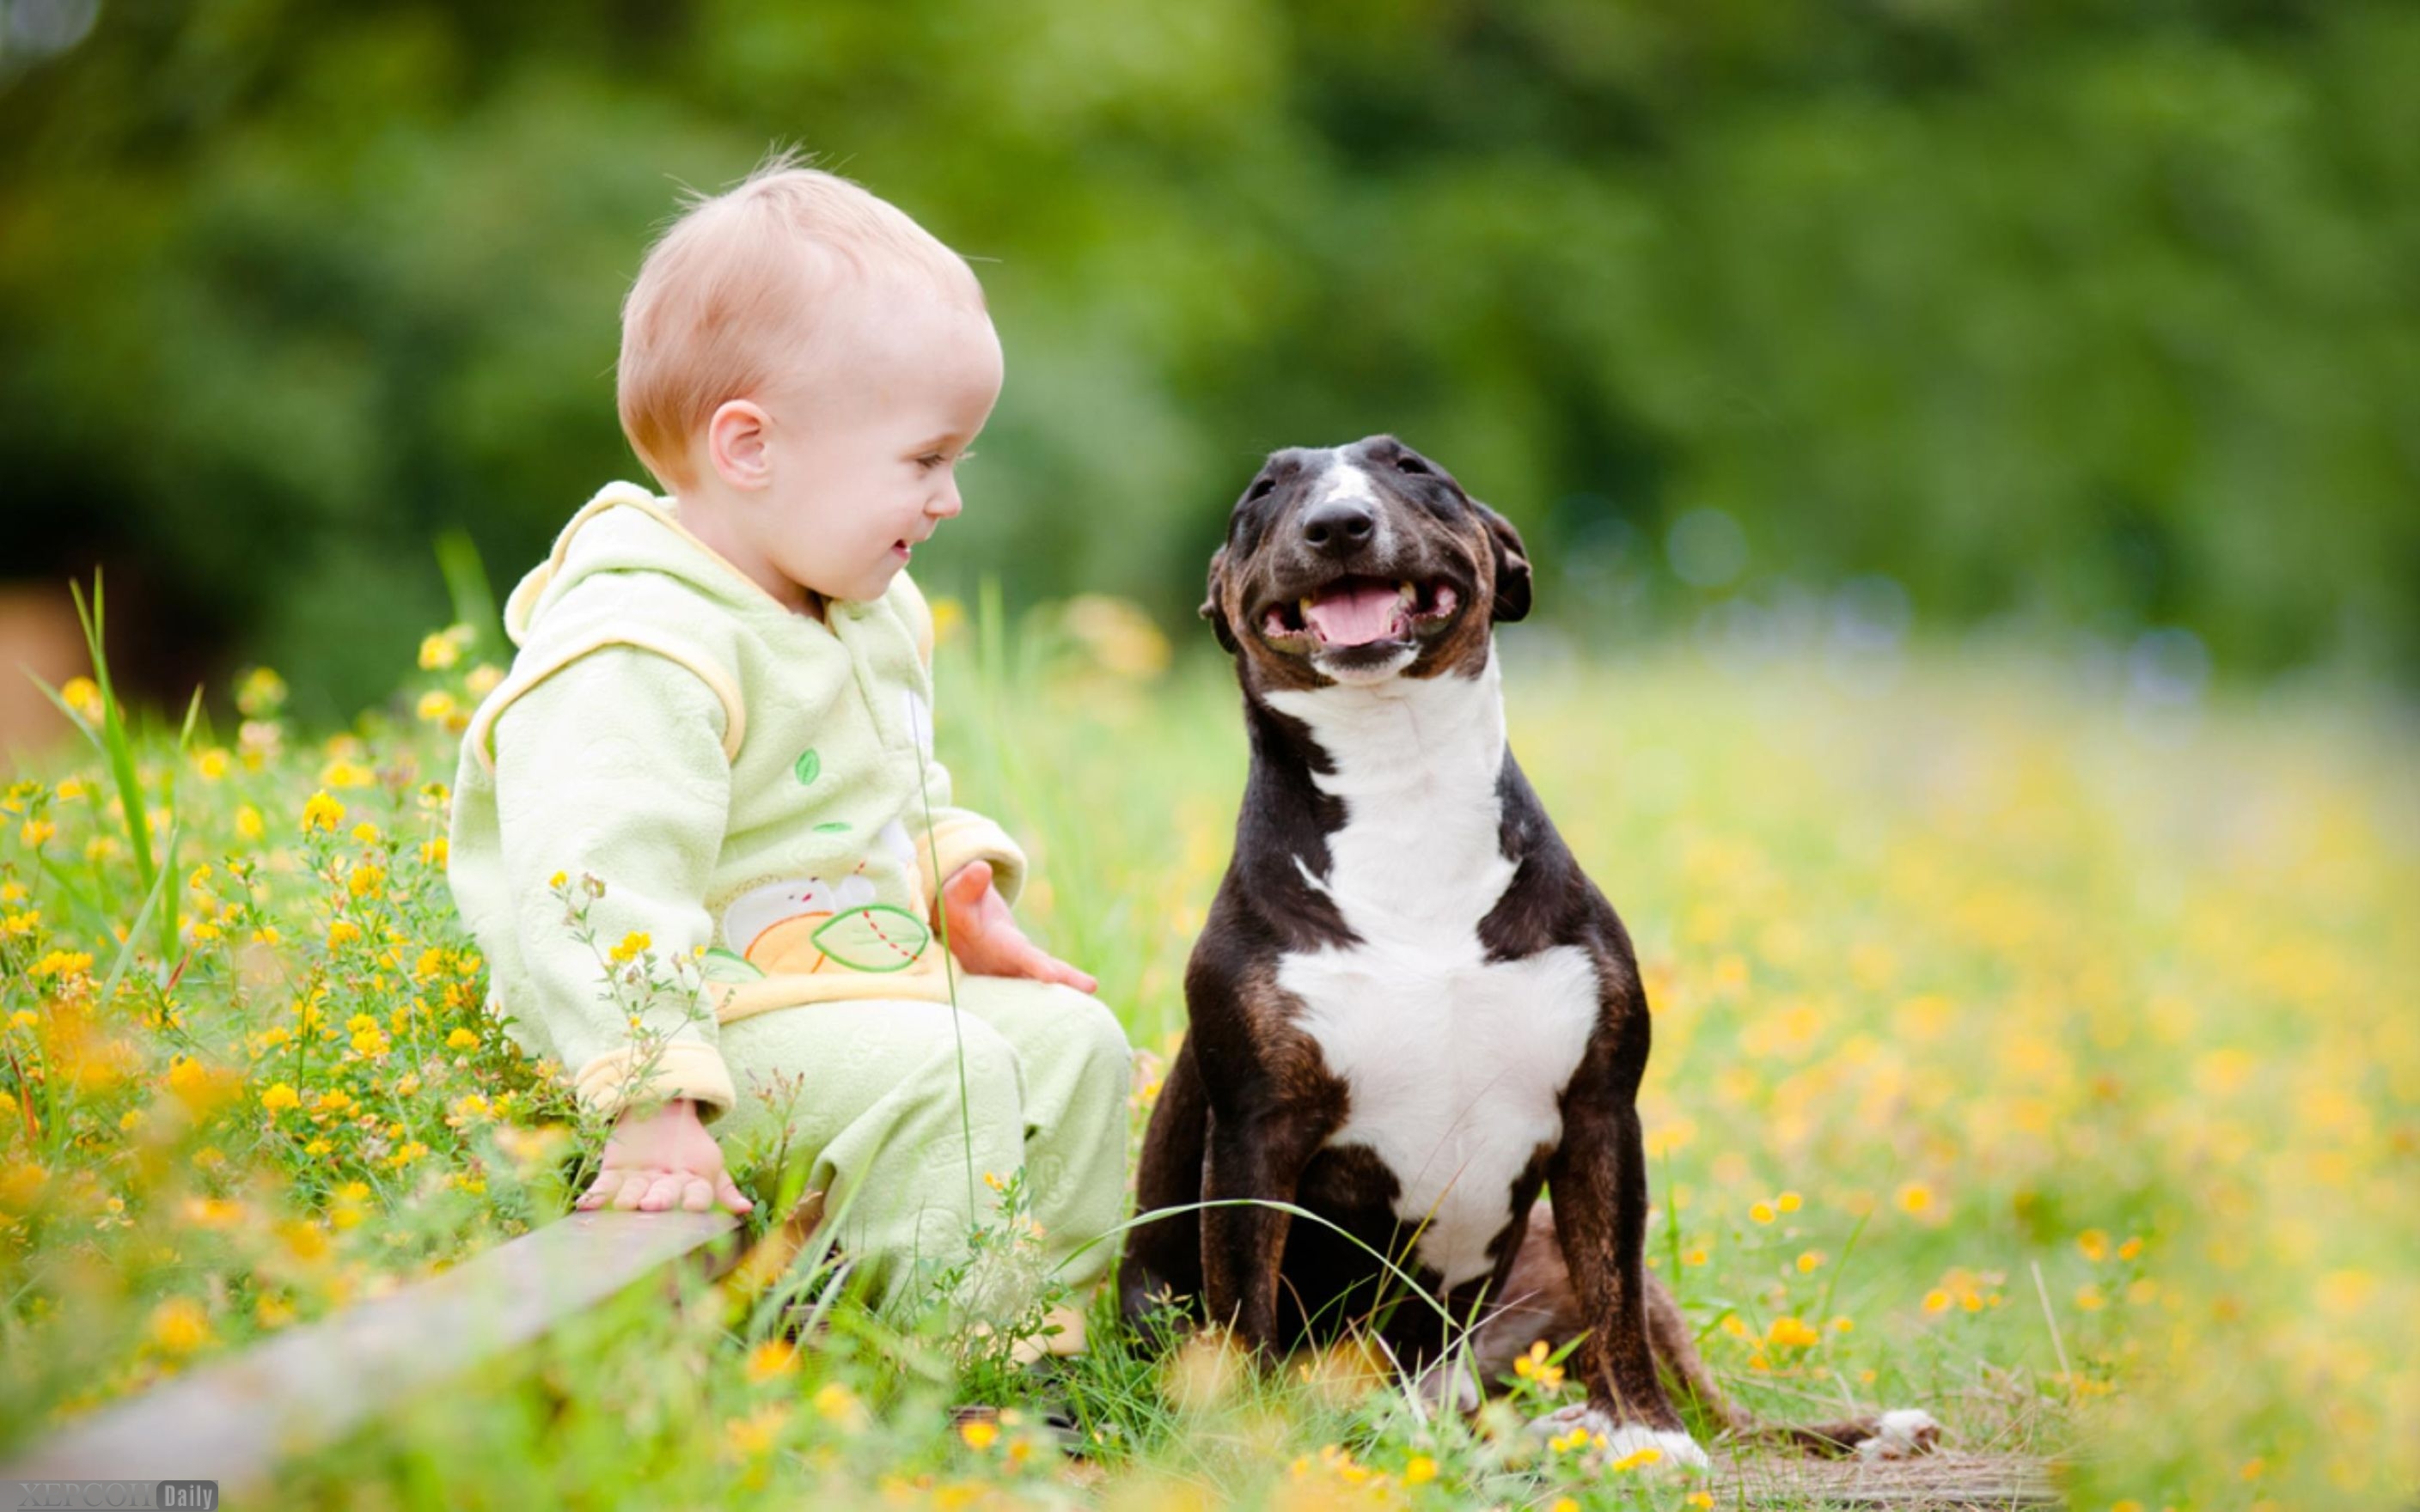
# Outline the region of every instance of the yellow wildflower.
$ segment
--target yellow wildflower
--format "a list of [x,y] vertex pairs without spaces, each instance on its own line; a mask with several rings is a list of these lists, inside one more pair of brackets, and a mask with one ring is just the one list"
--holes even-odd
[[1911,1214],[1922,1214],[1933,1207],[1934,1196],[1930,1187],[1924,1183],[1912,1181],[1901,1185],[1898,1191],[1896,1200],[1901,1210]]
[[1775,1200],[1775,1205],[1781,1213],[1790,1213],[1799,1211],[1803,1204],[1803,1198],[1796,1191],[1783,1191]]
[[447,1048],[468,1049],[476,1047],[480,1040],[475,1032],[466,1026],[458,1026],[450,1031],[444,1042]]
[[190,1298],[178,1297],[165,1300],[154,1309],[149,1322],[152,1339],[168,1352],[178,1354],[189,1353],[210,1342],[211,1331],[208,1315],[200,1304]]
[[449,670],[458,664],[460,657],[460,645],[451,633],[441,631],[427,635],[419,646],[418,666],[425,671],[439,671]]
[[1410,1459],[1403,1473],[1402,1481],[1404,1486],[1418,1486],[1435,1479],[1438,1473],[1438,1465],[1434,1458],[1423,1455],[1416,1455]]
[[319,773],[319,781],[328,787],[338,788],[367,787],[376,781],[376,775],[373,769],[358,762],[343,758],[339,758],[329,763]]
[[452,695],[442,690],[432,690],[422,695],[417,702],[415,709],[416,717],[424,722],[442,723],[457,712],[458,705]]
[[77,952],[54,949],[48,952],[37,962],[31,973],[37,978],[54,977],[67,979],[84,975],[89,971],[95,961],[90,952]]
[[61,699],[81,717],[89,722],[101,722],[106,714],[99,686],[89,677],[78,676],[69,680],[59,690]]
[[1751,1206],[1749,1215],[1752,1221],[1760,1225],[1770,1225],[1776,1221],[1776,1214],[1772,1205],[1763,1201],[1760,1201]]
[[1823,1265],[1826,1257],[1823,1253],[1810,1250],[1802,1253],[1796,1257],[1795,1269],[1802,1273],[1810,1273]]
[[959,1425],[959,1435],[968,1445],[979,1453],[988,1449],[1000,1437],[1000,1428],[995,1421],[976,1417]]
[[1793,1316],[1776,1319],[1769,1328],[1767,1337],[1769,1343],[1777,1347],[1802,1349],[1810,1347],[1820,1341],[1820,1331]]
[[1560,1365],[1550,1362],[1550,1346],[1544,1340],[1533,1341],[1528,1352],[1514,1361],[1514,1373],[1520,1378],[1532,1381],[1543,1390],[1552,1392],[1559,1387],[1564,1378],[1564,1371]]
[[261,1093],[260,1102],[264,1109],[273,1115],[278,1112],[299,1106],[301,1100],[300,1095],[290,1084],[279,1082],[272,1085]]
[[248,841],[257,841],[264,836],[266,827],[264,819],[258,809],[249,803],[240,807],[235,817],[235,826],[239,837]]
[[28,820],[20,828],[20,841],[29,848],[39,848],[55,834],[55,824],[46,820]]
[[770,1404],[744,1417],[731,1420],[725,1424],[725,1442],[735,1453],[744,1458],[756,1458],[768,1454],[778,1441],[786,1417],[786,1409],[779,1404]]
[[346,810],[342,803],[334,799],[323,788],[306,800],[302,816],[302,828],[306,833],[316,830],[333,831],[344,819]]
[[623,940],[611,950],[612,959],[616,963],[625,963],[650,948],[652,943],[650,934],[645,932],[633,931],[626,934]]
[[1607,1467],[1609,1471],[1621,1472],[1647,1467],[1659,1462],[1664,1457],[1663,1450],[1653,1445],[1646,1445],[1611,1462]]
[[261,667],[251,670],[240,681],[236,697],[239,711],[251,718],[261,719],[274,713],[285,702],[287,689],[282,679],[272,669]]
[[754,1347],[748,1354],[745,1365],[745,1377],[752,1382],[760,1382],[793,1373],[797,1367],[796,1347],[784,1339],[769,1339]]
[[2077,1245],[2084,1257],[2097,1264],[2106,1258],[2110,1248],[2109,1235],[2104,1231],[2096,1228],[2086,1230],[2077,1236]]
[[819,1388],[812,1400],[817,1414],[825,1420],[851,1431],[863,1427],[871,1417],[862,1403],[846,1385],[833,1381]]

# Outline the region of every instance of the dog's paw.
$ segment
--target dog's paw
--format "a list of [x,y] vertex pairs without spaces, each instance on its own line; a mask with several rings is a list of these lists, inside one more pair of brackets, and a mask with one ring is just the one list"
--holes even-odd
[[1583,1404],[1574,1404],[1533,1420],[1528,1426],[1531,1432],[1556,1439],[1576,1430],[1602,1440],[1609,1461],[1617,1463],[1649,1448],[1657,1452],[1656,1467],[1668,1470],[1704,1471],[1710,1467],[1707,1454],[1685,1430],[1661,1430],[1638,1424],[1617,1424],[1606,1413]]
[[1875,1433],[1856,1445],[1858,1458],[1869,1460],[1890,1460],[1909,1458],[1931,1450],[1939,1442],[1943,1429],[1929,1413],[1917,1409],[1900,1409],[1885,1412],[1877,1422]]

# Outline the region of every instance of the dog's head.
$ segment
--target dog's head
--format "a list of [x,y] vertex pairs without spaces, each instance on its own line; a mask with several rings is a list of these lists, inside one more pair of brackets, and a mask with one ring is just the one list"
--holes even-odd
[[1332,449],[1285,449],[1271,455],[1233,508],[1225,543],[1213,558],[1203,612],[1223,646],[1242,661],[1249,685],[1273,688],[1378,683],[1398,676],[1473,675],[1485,664],[1493,625],[1521,619],[1529,609],[1531,574],[1523,543],[1510,522],[1465,491],[1444,470],[1388,435]]

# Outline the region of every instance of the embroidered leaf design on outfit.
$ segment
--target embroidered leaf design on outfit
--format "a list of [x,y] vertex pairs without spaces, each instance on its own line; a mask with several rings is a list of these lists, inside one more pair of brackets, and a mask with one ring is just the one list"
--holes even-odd
[[732,984],[763,980],[765,973],[743,957],[726,949],[718,947],[709,949],[705,957],[704,975],[710,981]]
[[802,785],[812,785],[820,775],[821,764],[818,752],[811,748],[801,753],[795,764],[794,772],[798,781]]
[[851,826],[848,823],[840,821],[828,821],[814,825],[814,832],[821,834],[836,834],[847,832]]
[[877,974],[905,970],[921,957],[930,942],[932,933],[923,920],[911,912],[892,904],[875,903],[837,913],[813,933],[814,944],[830,959],[852,969]]

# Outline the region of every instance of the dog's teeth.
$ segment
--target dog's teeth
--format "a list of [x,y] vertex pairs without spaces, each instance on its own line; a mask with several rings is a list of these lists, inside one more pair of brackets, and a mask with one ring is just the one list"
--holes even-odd
[[1398,590],[1400,599],[1405,606],[1416,606],[1418,599],[1418,590],[1413,582],[1406,580],[1399,583]]

